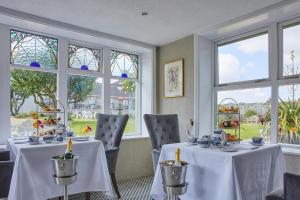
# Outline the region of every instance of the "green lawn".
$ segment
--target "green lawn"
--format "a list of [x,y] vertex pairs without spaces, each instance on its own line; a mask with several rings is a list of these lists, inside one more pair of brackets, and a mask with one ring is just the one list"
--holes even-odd
[[[90,126],[93,130],[94,133],[96,130],[96,120],[77,120],[73,119],[73,120],[69,122],[69,124],[73,131],[77,136],[83,135],[83,133],[82,129],[86,126]],[[136,131],[135,128],[135,121],[133,119],[129,119],[126,127],[125,130],[124,134],[128,134],[127,135],[134,133]]]
[[[241,133],[240,133],[241,135],[241,139],[246,140],[244,139],[249,139],[255,136],[260,136],[260,129],[263,129],[265,125],[257,124],[253,124],[241,123],[241,131],[240,129]],[[226,134],[227,133],[229,133],[233,134],[234,132],[234,130],[230,129],[225,129]]]

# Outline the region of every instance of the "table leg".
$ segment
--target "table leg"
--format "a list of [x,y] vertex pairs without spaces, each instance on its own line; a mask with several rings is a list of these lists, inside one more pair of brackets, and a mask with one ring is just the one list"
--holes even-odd
[[86,192],[85,195],[85,200],[90,200],[91,199],[91,195],[90,192]]

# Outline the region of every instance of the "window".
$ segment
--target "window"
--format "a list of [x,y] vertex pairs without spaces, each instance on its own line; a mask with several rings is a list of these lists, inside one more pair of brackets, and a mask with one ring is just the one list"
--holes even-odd
[[[274,70],[275,65],[268,65],[268,34],[258,32],[252,36],[248,35],[246,39],[242,35],[241,39],[218,42],[216,59],[219,82],[216,81],[215,88],[217,99],[217,104],[224,98],[230,97],[236,99],[239,103],[241,115],[241,139],[248,139],[254,136],[261,135],[268,141],[277,141],[278,143],[295,144],[300,144],[300,81],[299,77],[300,71],[300,45],[296,42],[300,31],[299,19],[280,23],[278,28],[273,25],[272,31],[278,30],[279,39],[271,46],[279,45],[279,49],[275,48],[269,49],[274,53],[279,53],[282,48],[279,61],[274,57],[271,63],[278,63],[278,69]],[[272,81],[269,81],[269,71],[272,71]],[[247,68],[247,64],[251,63],[252,68]],[[232,83],[227,85],[223,83]],[[248,81],[242,83],[240,81]],[[242,87],[246,89],[238,89]]]
[[[218,105],[223,99],[228,98],[232,98],[236,100],[239,104],[240,114],[240,135],[242,140],[249,139],[255,136],[262,136],[268,141],[270,141],[271,118],[270,114],[271,108],[270,97],[271,99],[271,91],[269,87],[265,88],[255,88],[238,90],[218,91],[217,96]],[[222,115],[218,122],[239,120],[237,115]],[[235,129],[225,129],[225,133],[235,134],[237,130]],[[223,106],[229,107],[233,106],[231,102],[224,102],[225,103]]]
[[33,34],[14,30],[11,30],[10,34],[11,42],[11,54],[10,58],[11,64],[16,65],[28,66],[32,67],[52,69],[57,69],[57,61],[58,43],[57,39],[55,39],[48,37]]
[[56,83],[57,79],[56,74],[52,73],[45,72],[41,72],[29,70],[17,69],[12,69],[10,77],[10,98],[11,120],[11,133],[13,137],[31,135],[34,131],[32,124],[32,117],[39,107],[44,108],[42,107],[50,105],[56,101],[56,90],[57,92]]
[[[246,34],[238,38],[238,37],[224,41],[218,42],[216,59],[218,73],[216,77],[218,81],[215,83],[216,97],[217,101],[215,107],[217,108],[222,100],[228,98],[232,98],[238,103],[240,114],[240,118],[237,114],[224,115],[220,115],[215,123],[216,126],[223,127],[224,122],[233,122],[234,125],[238,124],[238,128],[240,128],[240,136],[242,140],[248,140],[255,136],[261,136],[265,138],[265,141],[270,141],[271,133],[271,85],[268,81],[269,77],[269,70],[268,33],[264,30],[259,30],[254,33]],[[229,126],[224,129],[226,133],[234,134],[238,134],[238,129],[234,126]],[[235,106],[230,102],[224,101],[222,106],[229,107]],[[241,88],[241,83],[244,86]]]
[[72,68],[83,70],[100,71],[101,63],[101,50],[83,47],[75,45],[69,45],[69,67]]
[[127,114],[129,115],[129,119],[127,125],[125,129],[125,133],[130,134],[136,133],[137,129],[136,124],[137,123],[136,119],[137,115],[136,102],[137,92],[136,94],[137,89],[136,88],[137,86],[135,82],[129,80],[111,79],[111,113],[114,114]]
[[138,65],[139,61],[138,60],[138,56],[136,55],[123,52],[112,50],[111,53],[111,73],[113,77],[131,78],[136,79],[138,78]]
[[[114,50],[108,47],[95,48],[100,44],[95,44],[90,46],[80,45],[75,41],[69,44],[68,39],[61,37],[58,39],[47,36],[16,30],[11,30],[10,33],[10,54],[9,58],[10,63],[9,67],[10,69],[9,73],[0,73],[0,79],[10,77],[10,94],[3,90],[3,95],[10,95],[10,116],[9,114],[11,132],[5,131],[11,137],[19,137],[31,135],[38,130],[34,126],[36,119],[36,112],[40,111],[39,118],[43,123],[39,130],[40,136],[47,131],[55,129],[57,124],[62,122],[63,116],[66,128],[74,131],[75,135],[80,136],[84,134],[84,129],[89,125],[92,129],[92,134],[96,133],[96,125],[97,121],[96,116],[99,113],[112,114],[129,114],[129,120],[125,129],[125,135],[135,135],[144,133],[143,128],[140,124],[140,116],[144,113],[152,113],[152,100],[149,96],[152,94],[152,59],[153,47],[137,47],[145,57],[131,53]],[[139,59],[144,59],[147,67],[146,71],[140,72],[140,64]],[[65,116],[62,112],[56,113],[50,112],[44,113],[57,107],[61,111],[63,106],[67,114]],[[140,73],[143,76],[147,75],[146,84],[141,84]],[[5,29],[0,29],[0,35],[5,36]],[[141,106],[141,101],[149,97],[146,103]],[[147,93],[141,98],[142,90],[147,90]],[[0,138],[1,145],[6,142]],[[8,128],[0,124],[1,128]],[[58,46],[63,46],[59,50]],[[3,87],[0,87],[1,93]],[[0,105],[5,105],[9,102]]]
[[279,87],[278,118],[278,129],[277,138],[278,142],[283,143],[296,144],[300,144],[300,88],[300,84],[290,84],[292,85],[287,85],[281,86]]
[[96,129],[96,114],[103,112],[102,103],[103,102],[102,95],[102,78],[74,75],[69,75],[68,78],[68,95],[67,93],[69,124],[70,128],[78,135],[83,134],[83,127],[90,126],[93,130],[94,133]]
[[290,25],[283,28],[283,75],[286,76],[294,76],[298,74],[300,74],[300,45],[297,41],[300,33],[300,25],[296,25],[290,26]]
[[139,63],[138,65],[139,56],[133,54],[112,50],[110,54],[111,54],[111,73],[113,78],[111,80],[111,101],[110,99],[111,104],[110,106],[112,114],[129,114],[129,119],[125,131],[126,134],[136,134],[138,127],[138,116],[139,106],[140,106],[138,101],[139,91],[138,69]]
[[[24,32],[13,30],[10,31],[11,50],[10,58],[11,62],[10,83],[10,99],[11,121],[11,135],[14,137],[18,136],[31,135],[35,130],[32,124],[32,119],[39,106],[42,108],[51,105],[56,102],[57,96],[57,77],[56,73],[57,65],[57,49],[58,43],[57,39],[47,37]],[[49,72],[46,70],[51,70],[54,72]],[[34,70],[38,68],[40,70]]]
[[268,34],[265,33],[253,36],[245,38],[236,41],[224,43],[219,44],[217,48],[218,76],[218,84],[223,84],[236,82],[249,81],[261,79],[265,79],[269,77],[268,62]]

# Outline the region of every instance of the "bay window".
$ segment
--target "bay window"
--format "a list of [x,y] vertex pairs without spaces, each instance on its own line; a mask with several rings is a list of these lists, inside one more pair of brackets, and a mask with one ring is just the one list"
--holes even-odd
[[[221,100],[225,98],[233,98],[239,103],[241,118],[240,126],[241,130],[241,139],[249,139],[254,136],[262,136],[267,141],[289,144],[300,144],[300,75],[300,58],[300,44],[296,42],[300,31],[299,19],[295,19],[277,24],[273,24],[269,27],[224,40],[216,41],[215,52],[215,103],[214,108],[216,109]],[[215,126],[218,126],[215,119]],[[269,48],[271,47],[280,47],[278,48]]]
[[[32,119],[38,108],[43,108],[47,105],[50,105],[58,99],[63,103],[67,113],[66,126],[78,135],[83,134],[83,128],[89,125],[92,129],[95,134],[96,126],[96,113],[119,114],[129,114],[129,120],[125,130],[125,135],[141,134],[140,122],[139,118],[141,109],[140,94],[140,55],[111,49],[111,48],[81,43],[81,44],[74,43],[62,38],[54,38],[38,34],[15,30],[10,30],[11,51],[10,56],[10,95],[11,127],[11,136],[14,137],[31,135],[35,130],[32,124]],[[104,51],[109,53],[104,54]]]

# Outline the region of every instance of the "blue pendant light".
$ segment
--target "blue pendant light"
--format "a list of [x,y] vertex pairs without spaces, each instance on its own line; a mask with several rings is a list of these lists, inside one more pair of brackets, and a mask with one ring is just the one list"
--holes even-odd
[[81,68],[81,70],[89,70],[89,69],[87,65],[82,65]]
[[33,67],[40,68],[40,64],[38,62],[34,61],[30,63],[30,66]]
[[121,74],[121,78],[128,78],[127,73],[122,72],[124,73]]

